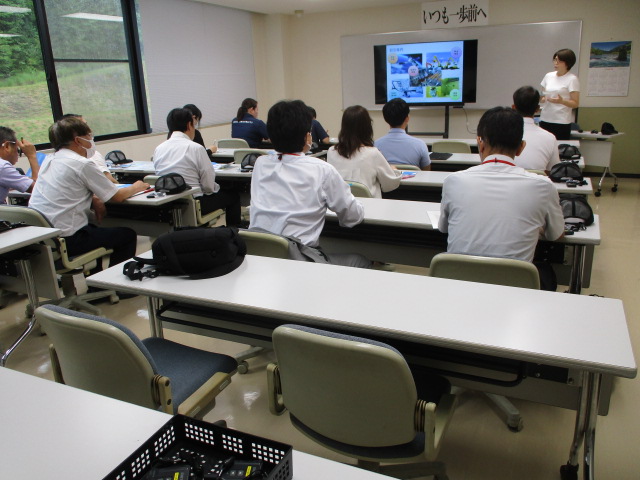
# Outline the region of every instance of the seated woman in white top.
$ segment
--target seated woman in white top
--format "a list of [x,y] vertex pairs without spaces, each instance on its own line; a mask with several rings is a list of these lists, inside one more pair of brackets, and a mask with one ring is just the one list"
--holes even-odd
[[337,145],[328,149],[327,162],[334,166],[346,181],[353,181],[365,184],[369,189],[373,197],[381,198],[381,194],[395,189],[400,185],[401,173],[389,164],[380,151],[374,146],[373,137],[372,121],[368,112],[364,107],[357,105],[349,107],[344,111]]

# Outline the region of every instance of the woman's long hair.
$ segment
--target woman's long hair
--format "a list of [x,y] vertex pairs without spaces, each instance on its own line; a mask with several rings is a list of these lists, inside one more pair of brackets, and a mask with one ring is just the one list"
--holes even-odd
[[250,108],[254,108],[257,107],[258,103],[255,99],[249,98],[245,98],[247,99],[244,99],[240,107],[237,112],[236,119],[236,120],[241,121]]
[[373,135],[372,120],[367,110],[363,107],[358,105],[348,107],[344,112],[342,119],[341,128],[338,138],[338,143],[335,148],[342,157],[349,158],[363,146],[374,146]]

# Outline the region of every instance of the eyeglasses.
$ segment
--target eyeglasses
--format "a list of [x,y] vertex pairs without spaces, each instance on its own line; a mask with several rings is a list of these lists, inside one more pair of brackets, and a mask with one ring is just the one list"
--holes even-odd
[[[5,141],[3,144],[7,143],[15,145],[17,145],[17,142],[15,141]],[[19,147],[17,147],[18,155],[21,156],[22,156],[23,153],[21,148]]]

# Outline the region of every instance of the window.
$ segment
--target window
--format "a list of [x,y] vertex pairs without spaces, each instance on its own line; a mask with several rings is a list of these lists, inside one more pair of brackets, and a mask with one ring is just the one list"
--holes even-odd
[[[3,99],[0,114],[0,123],[14,129],[17,133],[35,143],[48,143],[47,130],[53,119],[64,113],[77,113],[83,116],[99,139],[110,138],[149,132],[144,89],[141,76],[141,67],[133,0],[0,0],[0,34],[19,35],[10,37],[0,37],[0,95]],[[8,98],[13,108],[5,107],[4,98]],[[5,54],[5,44],[10,46]]]

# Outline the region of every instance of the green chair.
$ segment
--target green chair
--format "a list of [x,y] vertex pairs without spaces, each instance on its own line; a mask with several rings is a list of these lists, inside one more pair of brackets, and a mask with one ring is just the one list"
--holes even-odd
[[452,140],[444,140],[440,141],[434,141],[432,145],[432,152],[447,153],[471,153],[471,149],[470,145],[465,142]]
[[243,148],[249,148],[249,144],[246,140],[239,138],[232,138],[230,139],[224,139],[218,140],[218,148],[228,148],[232,149]]
[[234,151],[234,163],[241,164],[244,158],[248,155],[253,155],[255,159],[260,156],[269,154],[267,150],[259,149],[254,149],[246,147],[247,148],[239,148]]
[[350,187],[351,193],[356,197],[368,198],[372,198],[372,195],[368,187],[362,183],[349,180],[346,181]]
[[421,170],[418,166],[414,165],[404,164],[392,164],[392,166],[396,167],[397,170],[404,171],[421,171]]
[[243,239],[247,247],[247,254],[254,255],[285,259],[290,258],[288,253],[289,245],[288,240],[278,235],[262,232],[240,229],[239,234]]
[[[430,276],[444,278],[491,284],[534,289],[540,289],[539,275],[537,269],[532,263],[520,260],[445,253],[440,253],[432,258],[430,268]],[[491,402],[505,415],[508,428],[513,431],[520,431],[523,427],[523,420],[517,408],[504,396],[484,392]]]
[[[51,248],[57,274],[61,276],[61,282],[64,295],[62,299],[53,299],[53,302],[61,306],[86,310],[96,314],[100,312],[99,308],[89,303],[91,301],[109,297],[111,303],[116,303],[120,300],[114,290],[103,290],[87,293],[87,288],[84,277],[89,275],[90,271],[97,267],[99,260],[104,265],[108,264],[109,256],[114,251],[101,247],[73,257],[69,257],[65,239],[59,236],[44,242]],[[28,225],[51,228],[51,223],[38,211],[30,207],[7,205],[0,205],[0,218],[16,223],[22,222]],[[38,305],[30,305],[28,309],[35,309]]]
[[52,342],[50,353],[55,381],[105,396],[172,414],[181,414],[194,417],[202,417],[215,403],[216,396],[229,385],[237,367],[236,361],[230,356],[209,352],[186,346],[162,338],[154,337],[141,340],[127,328],[117,322],[104,318],[85,314],[46,304],[36,310],[36,318],[45,328]]
[[[433,475],[439,480],[447,479],[444,463],[434,462],[455,407],[455,396],[445,393],[439,396],[438,404],[421,399],[416,382],[403,356],[395,349],[386,344],[362,338],[294,325],[282,325],[274,330],[272,339],[277,362],[268,366],[268,396],[270,411],[277,416],[289,410],[291,423],[305,435],[327,448],[358,460],[359,467],[399,478],[412,478]],[[395,464],[380,466],[380,462]]]

